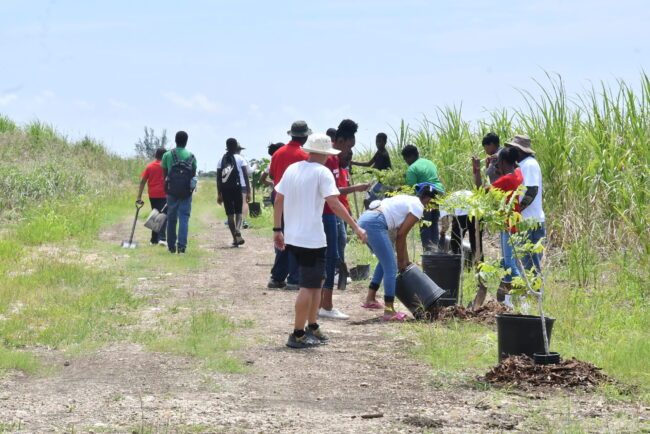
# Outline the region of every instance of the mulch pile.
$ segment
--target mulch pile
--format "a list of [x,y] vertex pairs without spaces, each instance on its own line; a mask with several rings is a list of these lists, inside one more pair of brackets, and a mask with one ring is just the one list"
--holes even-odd
[[511,308],[502,303],[495,301],[489,301],[489,302],[480,307],[476,310],[467,309],[466,307],[458,305],[444,307],[437,309],[432,319],[439,321],[445,321],[453,319],[465,320],[480,323],[496,324],[495,314],[513,313]]
[[542,386],[560,388],[572,388],[576,387],[591,389],[603,382],[611,382],[610,378],[603,374],[599,368],[590,363],[581,361],[574,358],[561,360],[560,364],[552,365],[538,365],[529,357],[525,355],[512,356],[502,361],[484,376],[484,380],[491,384],[502,385],[531,386]]

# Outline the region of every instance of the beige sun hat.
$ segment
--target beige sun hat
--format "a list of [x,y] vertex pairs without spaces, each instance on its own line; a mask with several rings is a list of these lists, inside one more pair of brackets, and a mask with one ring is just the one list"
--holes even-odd
[[505,143],[505,147],[515,147],[526,153],[530,154],[534,154],[535,152],[531,147],[531,140],[529,136],[525,135],[517,135],[510,141]]
[[332,142],[330,137],[325,134],[312,134],[309,138],[306,143],[302,148],[304,152],[311,153],[332,155],[336,155],[340,153],[340,151],[332,147]]

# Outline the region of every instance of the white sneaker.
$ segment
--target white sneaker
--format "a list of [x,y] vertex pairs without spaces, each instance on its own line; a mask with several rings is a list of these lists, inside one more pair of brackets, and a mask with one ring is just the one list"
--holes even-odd
[[318,313],[319,317],[332,319],[336,319],[345,320],[349,319],[349,315],[347,315],[338,310],[339,309],[334,308],[331,310],[325,310],[324,308],[320,308]]
[[510,308],[514,308],[514,306],[512,302],[511,297],[509,294],[506,294],[505,297],[504,304]]
[[159,242],[158,240],[158,245],[164,246],[167,247],[167,242],[164,240],[160,240]]
[[348,283],[352,283],[352,281],[351,277],[347,277],[346,282]]

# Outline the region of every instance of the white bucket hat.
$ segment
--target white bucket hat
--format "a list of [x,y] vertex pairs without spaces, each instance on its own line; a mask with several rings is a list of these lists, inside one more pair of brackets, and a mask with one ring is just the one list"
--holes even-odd
[[325,134],[312,134],[309,138],[306,143],[302,148],[304,152],[311,153],[323,154],[332,155],[336,155],[340,153],[340,151],[332,147],[332,142],[330,137]]

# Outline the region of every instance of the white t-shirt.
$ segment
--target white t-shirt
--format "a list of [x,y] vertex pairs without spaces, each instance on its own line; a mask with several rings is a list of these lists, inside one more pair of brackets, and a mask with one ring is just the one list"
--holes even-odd
[[[454,192],[450,195],[452,199],[453,198],[463,199],[471,196],[472,192],[468,190],[460,190]],[[464,216],[468,215],[468,210],[461,208],[456,208],[452,214],[452,215],[457,216]],[[450,214],[446,211],[440,209],[440,217],[444,217]]]
[[[235,159],[240,179],[240,184],[243,188],[246,186],[243,167],[246,169],[246,173],[250,172],[248,163],[245,158],[238,154],[234,154]],[[221,165],[223,158],[218,160],[217,169],[222,169]]]
[[381,200],[381,210],[385,217],[389,231],[400,227],[409,213],[420,219],[422,218],[424,211],[424,206],[418,197],[406,195],[398,195]]
[[[539,222],[545,222],[545,215],[542,206],[542,176],[541,169],[536,159],[530,156],[518,163],[523,176],[523,186],[537,186],[538,190],[537,194],[531,204],[521,212],[522,218],[534,218]],[[520,199],[521,200],[525,194],[521,194]]]
[[276,187],[276,191],[284,196],[284,235],[285,243],[295,246],[314,249],[326,247],[327,243],[322,220],[322,216],[325,199],[330,196],[338,196],[339,192],[332,172],[325,166],[314,162],[302,161],[291,164],[284,173],[280,182]]

